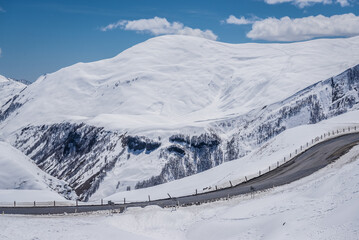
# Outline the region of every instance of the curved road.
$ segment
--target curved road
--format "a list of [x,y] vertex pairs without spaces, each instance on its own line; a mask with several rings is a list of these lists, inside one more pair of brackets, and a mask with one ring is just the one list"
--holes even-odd
[[100,205],[61,206],[55,207],[0,207],[0,214],[50,214],[75,213],[95,211],[106,210],[116,210],[121,212],[128,207],[144,207],[150,205],[157,205],[161,207],[170,207],[178,205],[192,205],[215,200],[266,189],[290,183],[307,176],[326,166],[348,152],[351,148],[359,143],[359,133],[351,133],[327,140],[319,143],[306,150],[306,151],[296,156],[284,164],[260,176],[235,186],[195,195],[191,195],[175,198],[170,198],[152,201],[128,203],[124,204]]

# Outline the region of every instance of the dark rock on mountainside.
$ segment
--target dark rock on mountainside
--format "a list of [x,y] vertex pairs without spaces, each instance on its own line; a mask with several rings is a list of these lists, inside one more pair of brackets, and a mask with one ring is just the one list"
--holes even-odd
[[22,104],[18,102],[16,102],[16,100],[19,96],[20,95],[16,95],[10,99],[2,106],[1,105],[0,112],[0,122],[5,120],[9,115],[16,111],[16,110],[22,106]]
[[126,136],[123,141],[126,146],[127,144],[128,150],[128,151],[134,154],[141,154],[144,150],[146,154],[150,154],[151,152],[155,150],[161,146],[161,144],[162,143],[153,141],[145,137],[141,136],[142,137],[136,136]]
[[228,139],[221,139],[215,134],[210,135],[206,134],[198,136],[186,136],[179,134],[171,136],[169,140],[173,145],[161,151],[161,157],[168,159],[167,163],[163,168],[161,174],[144,181],[138,183],[135,188],[141,188],[148,187],[194,174],[208,169],[224,162],[240,158],[247,154],[254,148],[261,145],[287,129],[305,124],[314,124],[326,119],[336,116],[351,110],[359,108],[359,64],[337,76],[310,86],[281,102],[277,103],[261,108],[257,114],[249,116],[244,116],[217,122],[213,129],[237,128],[237,132]]
[[144,151],[149,154],[160,146],[161,144],[145,137],[133,136],[126,136],[115,131],[107,131],[102,128],[87,125],[83,123],[79,124],[71,123],[62,123],[58,124],[37,126],[30,126],[22,129],[16,136],[15,146],[31,157],[40,168],[55,177],[68,182],[82,200],[88,200],[91,195],[97,190],[100,184],[109,172],[115,167],[116,163],[127,160],[126,151],[137,155]]
[[[86,200],[96,191],[103,180],[114,168],[119,168],[132,156],[159,158],[164,164],[159,174],[136,184],[135,188],[143,188],[178,179],[207,170],[218,165],[244,156],[254,149],[260,146],[287,129],[306,124],[313,124],[349,111],[359,109],[359,65],[336,76],[310,86],[282,101],[253,111],[246,115],[230,118],[213,123],[205,132],[199,135],[174,134],[167,139],[161,140],[153,140],[143,136],[131,136],[115,131],[110,131],[85,124],[61,123],[38,126],[29,126],[18,132],[13,145],[31,157],[40,168],[58,178],[66,181],[74,188],[81,199]],[[0,121],[15,113],[19,106],[15,97],[0,109]]]
[[160,176],[155,176],[149,179],[136,184],[135,188],[142,188],[156,185],[188,176],[207,170],[222,163],[223,161],[223,153],[220,145],[222,140],[215,133],[206,133],[199,136],[186,136],[181,134],[170,136],[169,141],[175,144],[161,150],[160,158],[164,158],[168,160],[161,172]]

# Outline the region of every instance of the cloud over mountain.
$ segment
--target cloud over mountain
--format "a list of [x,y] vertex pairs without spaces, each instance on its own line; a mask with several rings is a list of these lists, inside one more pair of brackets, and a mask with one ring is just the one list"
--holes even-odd
[[170,22],[165,18],[161,18],[156,16],[156,17],[150,19],[128,20],[121,20],[115,23],[112,23],[106,26],[101,28],[101,31],[107,31],[112,30],[118,28],[125,30],[129,30],[144,33],[148,33],[156,36],[161,35],[186,35],[200,37],[213,40],[217,40],[217,35],[210,30],[204,30],[188,27],[183,24],[179,22]]
[[267,18],[263,20],[257,21],[253,24],[252,29],[247,35],[248,38],[259,40],[276,41],[296,41],[307,40],[319,37],[349,37],[359,35],[359,16],[349,13],[350,14],[336,15],[329,17],[321,15],[298,18],[293,19],[287,16],[279,19],[275,18]]

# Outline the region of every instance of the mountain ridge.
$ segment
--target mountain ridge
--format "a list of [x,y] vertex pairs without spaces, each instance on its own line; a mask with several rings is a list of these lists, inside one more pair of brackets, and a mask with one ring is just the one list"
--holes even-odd
[[291,44],[245,44],[233,45],[182,36],[167,36],[152,39],[127,50],[113,58],[92,63],[80,63],[43,76],[14,97],[0,109],[0,125],[2,137],[35,161],[42,170],[69,183],[83,200],[90,200],[91,196],[99,192],[106,196],[116,192],[156,185],[208,170],[224,162],[234,160],[245,156],[285,130],[304,124],[313,124],[358,108],[357,83],[357,65],[338,75],[347,66],[353,66],[359,62],[359,38],[322,40]]

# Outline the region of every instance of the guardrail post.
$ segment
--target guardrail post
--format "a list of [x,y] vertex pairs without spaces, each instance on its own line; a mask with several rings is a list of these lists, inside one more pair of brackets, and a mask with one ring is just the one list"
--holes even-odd
[[76,199],[76,206],[78,206],[78,199]]
[[54,208],[56,206],[55,201],[53,202]]
[[232,183],[233,182],[229,181],[231,187],[233,187]]
[[248,181],[246,175],[245,178],[246,183]]
[[101,205],[103,205],[103,199],[101,199]]
[[126,204],[126,198],[124,198],[124,204]]
[[259,177],[261,175],[261,171],[259,171]]
[[34,207],[36,207],[36,201],[34,201]]
[[279,167],[279,161],[277,161],[277,167]]
[[215,187],[216,191],[218,189],[216,184]]
[[151,201],[150,196],[149,194],[148,197],[149,203]]
[[14,207],[16,207],[16,201],[14,201]]
[[198,193],[197,189],[196,188],[195,195],[199,194]]
[[297,148],[295,151],[295,154],[297,154]]

